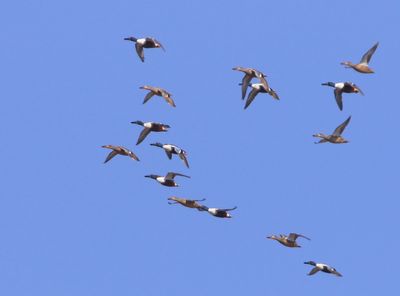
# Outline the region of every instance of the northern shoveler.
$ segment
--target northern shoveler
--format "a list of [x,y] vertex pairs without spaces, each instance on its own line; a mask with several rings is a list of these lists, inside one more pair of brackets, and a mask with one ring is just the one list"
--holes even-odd
[[203,211],[207,211],[210,214],[216,217],[221,218],[232,218],[232,217],[229,212],[234,210],[238,207],[228,208],[230,209],[211,208],[208,207],[203,205],[199,210]]
[[136,51],[142,62],[144,62],[144,53],[143,48],[161,48],[165,51],[164,47],[163,46],[159,41],[154,38],[150,37],[143,38],[127,37],[128,38],[124,38],[124,40],[135,42],[135,45]]
[[162,185],[169,187],[176,187],[180,186],[173,180],[177,176],[182,176],[188,178],[190,178],[191,177],[183,174],[172,172],[168,172],[166,176],[152,175],[147,175],[144,177],[153,179],[160,183]]
[[309,262],[304,262],[304,264],[308,264],[314,266],[314,267],[308,274],[308,275],[312,275],[320,271],[327,273],[333,274],[337,276],[342,277],[342,275],[334,268],[326,264],[322,263],[317,263],[313,261],[307,261]]
[[332,135],[326,135],[322,133],[318,133],[313,135],[313,137],[321,138],[320,142],[315,142],[316,144],[329,142],[334,144],[338,144],[347,143],[349,142],[341,136],[341,135],[351,119],[350,115],[346,120],[335,129]]
[[268,88],[264,88],[266,87],[261,83],[250,83],[249,85],[252,89],[247,98],[244,109],[246,109],[260,92],[263,93],[267,93],[273,97],[274,99],[279,100],[279,98],[277,94],[273,89],[268,86]]
[[269,239],[275,240],[287,247],[301,247],[301,246],[297,244],[296,239],[299,237],[306,238],[304,239],[310,240],[309,238],[303,235],[295,233],[290,233],[288,236],[284,235],[281,234],[279,237],[274,235],[267,237]]
[[334,88],[334,93],[337,104],[340,110],[342,111],[343,109],[342,93],[360,93],[361,95],[365,95],[364,94],[360,88],[355,84],[351,82],[339,82],[335,83],[331,82],[328,82],[320,84],[323,85],[329,86]]
[[110,160],[117,155],[120,155],[127,156],[134,160],[139,161],[139,159],[133,152],[126,148],[121,146],[107,145],[102,146],[102,148],[112,149],[110,150],[112,150],[108,155],[104,163],[106,163]]
[[187,158],[187,152],[184,150],[175,145],[171,144],[163,144],[156,142],[158,143],[154,143],[150,144],[150,145],[158,147],[163,148],[166,153],[167,157],[170,159],[172,158],[172,154],[174,154],[178,155],[181,160],[183,161],[187,168],[189,168],[189,166]]
[[205,201],[206,199],[204,198],[200,200],[192,200],[183,198],[179,198],[174,196],[171,197],[167,199],[173,201],[171,202],[167,202],[171,205],[176,204],[180,204],[185,207],[198,209],[200,212],[202,209],[202,205],[197,202]]
[[376,50],[379,44],[379,42],[378,42],[364,54],[358,64],[353,64],[353,63],[349,61],[344,62],[340,63],[345,66],[347,68],[352,68],[358,72],[367,74],[374,73],[374,71],[369,67],[368,63],[369,63],[372,56]]
[[166,100],[167,103],[173,107],[176,107],[174,101],[171,96],[172,96],[169,92],[164,89],[157,87],[156,87],[145,85],[146,86],[141,86],[140,89],[143,89],[151,91],[145,96],[143,103],[144,104],[149,100],[155,95],[162,97]]
[[166,124],[159,123],[153,122],[133,121],[132,124],[135,124],[143,126],[144,128],[140,134],[138,139],[136,145],[138,145],[148,136],[150,132],[166,132],[170,126]]

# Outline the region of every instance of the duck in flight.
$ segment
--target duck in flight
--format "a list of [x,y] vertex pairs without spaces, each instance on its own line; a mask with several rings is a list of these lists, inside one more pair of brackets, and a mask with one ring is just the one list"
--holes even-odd
[[175,103],[171,96],[172,96],[169,92],[164,89],[157,87],[156,87],[145,85],[146,86],[141,86],[140,89],[142,89],[149,90],[149,91],[145,97],[143,103],[144,104],[148,101],[155,95],[159,96],[165,99],[166,102],[173,107],[176,107]]
[[330,143],[337,144],[348,143],[348,141],[341,136],[341,135],[351,119],[350,115],[346,120],[335,129],[332,135],[326,135],[322,133],[318,133],[313,135],[313,137],[321,138],[320,142],[315,142],[315,144],[330,142]]
[[136,145],[138,145],[148,136],[150,132],[167,132],[168,128],[170,128],[170,125],[160,123],[152,122],[134,121],[130,123],[133,124],[135,124],[143,126],[144,128],[140,134],[138,139]]
[[164,47],[163,46],[159,41],[154,38],[150,37],[142,38],[136,38],[132,36],[130,37],[124,38],[124,40],[135,42],[135,45],[136,51],[138,55],[142,62],[144,62],[144,52],[143,48],[161,48],[165,51]]
[[189,164],[187,158],[187,152],[181,148],[178,147],[178,146],[171,144],[163,144],[156,142],[158,143],[154,143],[150,144],[150,145],[162,148],[165,151],[168,158],[171,159],[173,154],[178,155],[181,160],[183,161],[187,168],[189,168]]
[[166,176],[153,175],[147,175],[144,177],[153,179],[160,183],[161,185],[169,187],[176,187],[180,186],[174,181],[174,179],[176,176],[180,176],[188,178],[190,178],[191,177],[183,174],[172,172],[168,172]]
[[110,160],[117,155],[120,155],[127,156],[134,160],[139,161],[139,159],[133,152],[126,148],[121,146],[107,145],[102,146],[102,148],[105,148],[113,150],[108,154],[108,155],[104,163],[106,163]]
[[308,274],[308,275],[312,275],[320,271],[327,273],[333,274],[337,276],[342,277],[342,275],[334,268],[326,264],[322,263],[317,263],[313,261],[304,262],[304,264],[306,264],[314,266],[314,267]]
[[244,109],[246,109],[252,102],[259,93],[267,93],[273,97],[274,99],[279,100],[279,98],[277,94],[273,89],[268,86],[265,89],[265,86],[261,83],[250,83],[249,85],[252,89],[247,98]]
[[296,241],[298,237],[300,237],[310,240],[309,238],[303,235],[295,233],[290,233],[288,236],[284,235],[281,234],[279,237],[274,235],[266,237],[269,239],[275,240],[287,247],[292,247],[290,248],[296,247],[300,247],[302,246],[298,245]]
[[342,94],[345,93],[360,93],[361,95],[365,95],[364,94],[360,88],[355,84],[351,82],[336,82],[338,83],[331,82],[327,82],[325,83],[320,84],[322,85],[329,86],[334,88],[334,94],[336,102],[338,106],[341,111],[343,110],[343,105]]
[[206,206],[203,205],[199,210],[202,211],[206,211],[210,214],[216,217],[221,218],[232,218],[232,217],[229,212],[234,210],[237,208],[236,206],[232,208],[225,209],[215,208],[210,208]]
[[268,84],[265,78],[267,76],[263,73],[253,68],[248,68],[238,66],[231,69],[233,70],[240,71],[244,73],[245,74],[242,80],[241,87],[242,85],[242,101],[246,96],[247,88],[251,82],[252,78],[258,78],[260,83],[264,86],[265,90],[269,88]]
[[180,204],[185,207],[199,209],[197,210],[201,211],[203,210],[202,208],[203,206],[197,202],[205,201],[206,199],[197,200],[193,200],[182,198],[180,198],[173,196],[167,199],[171,201],[172,202],[167,202],[171,205],[176,204]]
[[378,42],[364,54],[358,64],[353,64],[353,63],[349,61],[344,62],[340,63],[345,66],[347,68],[352,68],[358,72],[367,74],[374,73],[374,71],[369,67],[369,63],[372,56],[375,52],[379,44],[379,42]]

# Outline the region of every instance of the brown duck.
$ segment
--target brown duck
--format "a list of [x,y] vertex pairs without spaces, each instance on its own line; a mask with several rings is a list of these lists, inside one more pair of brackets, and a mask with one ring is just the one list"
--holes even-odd
[[166,132],[170,126],[166,124],[159,123],[153,122],[133,121],[132,124],[135,124],[143,126],[144,128],[140,134],[138,139],[136,145],[139,145],[150,133],[151,132]]
[[291,247],[292,248],[296,247],[300,247],[302,246],[298,245],[296,241],[298,237],[300,237],[310,240],[309,238],[303,235],[295,233],[290,233],[288,236],[280,234],[280,236],[274,236],[276,235],[269,236],[266,238],[270,239],[278,241],[278,242],[287,247]]
[[176,204],[180,204],[185,207],[199,209],[197,210],[202,211],[202,205],[197,202],[205,201],[207,199],[196,200],[192,200],[188,199],[180,198],[173,196],[167,199],[173,202],[167,202],[171,205]]
[[329,142],[335,144],[339,144],[348,143],[348,141],[341,136],[341,135],[351,119],[351,115],[341,124],[335,129],[332,135],[326,135],[322,133],[318,133],[313,135],[313,137],[321,138],[320,142],[315,142],[315,144],[324,143]]
[[351,82],[341,82],[335,83],[331,82],[327,82],[325,83],[320,84],[322,85],[329,86],[334,88],[334,93],[336,102],[338,106],[341,111],[343,110],[343,105],[342,94],[345,93],[360,93],[361,95],[365,95],[364,94],[360,88],[355,84]]
[[108,155],[104,163],[106,163],[110,160],[117,155],[120,155],[127,156],[134,160],[139,161],[139,159],[133,152],[126,148],[121,146],[107,145],[102,146],[102,148],[112,149],[110,150],[112,150]]
[[154,95],[159,96],[165,99],[167,103],[173,107],[176,107],[174,101],[171,96],[172,96],[169,92],[164,89],[157,87],[156,87],[145,85],[146,86],[141,86],[140,89],[143,89],[151,91],[145,96],[143,103],[144,104],[151,99]]
[[379,44],[379,42],[376,43],[376,44],[363,55],[361,61],[357,64],[353,64],[353,63],[349,61],[344,62],[340,63],[345,66],[347,68],[352,68],[358,72],[367,74],[374,73],[374,71],[369,67],[368,63],[369,63],[372,56],[376,50]]

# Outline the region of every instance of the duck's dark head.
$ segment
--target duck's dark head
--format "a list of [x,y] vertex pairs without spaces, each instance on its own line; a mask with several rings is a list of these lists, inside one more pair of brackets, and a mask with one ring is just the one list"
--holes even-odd
[[321,83],[321,85],[326,86],[328,86],[335,87],[335,83],[331,82],[324,82],[326,83]]
[[308,261],[303,263],[306,264],[316,266],[316,263],[313,261]]
[[150,174],[152,175],[148,175],[144,176],[147,178],[156,179],[158,179],[156,178],[160,176],[156,175]]
[[154,143],[150,144],[150,145],[158,147],[163,148],[163,144],[159,143],[158,141],[157,143]]
[[274,235],[270,235],[272,236],[267,236],[266,238],[274,240],[278,238]]
[[144,122],[142,121],[138,121],[140,120],[131,122],[131,124],[135,124],[143,126],[144,124]]
[[125,40],[134,42],[138,41],[136,40],[138,39],[132,36],[131,37],[127,37],[123,39]]

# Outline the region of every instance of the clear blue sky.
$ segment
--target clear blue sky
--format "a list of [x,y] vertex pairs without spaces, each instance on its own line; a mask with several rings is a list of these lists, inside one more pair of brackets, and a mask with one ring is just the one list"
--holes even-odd
[[[205,1],[187,3],[172,1],[9,1],[0,6],[1,39],[1,129],[0,244],[0,294],[10,296],[197,295],[318,295],[393,295],[397,289],[399,258],[399,129],[398,75],[400,44],[398,36],[400,4],[396,1]],[[266,72],[271,86],[280,94],[281,102],[261,94],[245,112],[240,97],[241,74],[230,69],[235,66],[254,67]],[[206,205],[220,207],[238,206],[233,219],[218,219],[204,213],[166,203],[170,195],[191,198],[207,198]],[[361,87],[366,96],[351,94],[344,96],[344,111],[338,111],[331,89],[319,84],[327,81],[353,81]],[[350,115],[352,120],[343,135],[352,142],[345,145],[314,145],[313,132],[330,132]],[[132,44],[122,39],[129,36],[155,36],[167,50],[145,50],[146,62],[141,64]],[[356,61],[378,40],[380,44],[370,63],[376,74],[363,75],[339,65],[344,60]],[[141,128],[129,123],[134,120],[157,121],[172,125],[168,133],[151,135],[140,146],[134,146]],[[191,168],[187,170],[178,158],[169,161],[162,150],[148,145],[155,141],[177,144],[188,151]],[[174,95],[177,108],[172,108],[158,98],[141,105],[145,92],[138,88],[145,84],[164,87]],[[288,233],[293,231],[308,235],[313,241],[301,241],[302,249],[288,249],[264,237],[271,234]],[[165,174],[169,170],[191,175],[191,179],[178,178],[181,188],[166,188],[143,176],[149,174]],[[106,144],[122,145],[132,149],[141,159],[140,163],[119,156],[103,165],[108,151],[99,147]],[[325,262],[337,268],[345,277],[339,278],[325,274],[306,276],[311,267],[302,263],[307,260]]]

